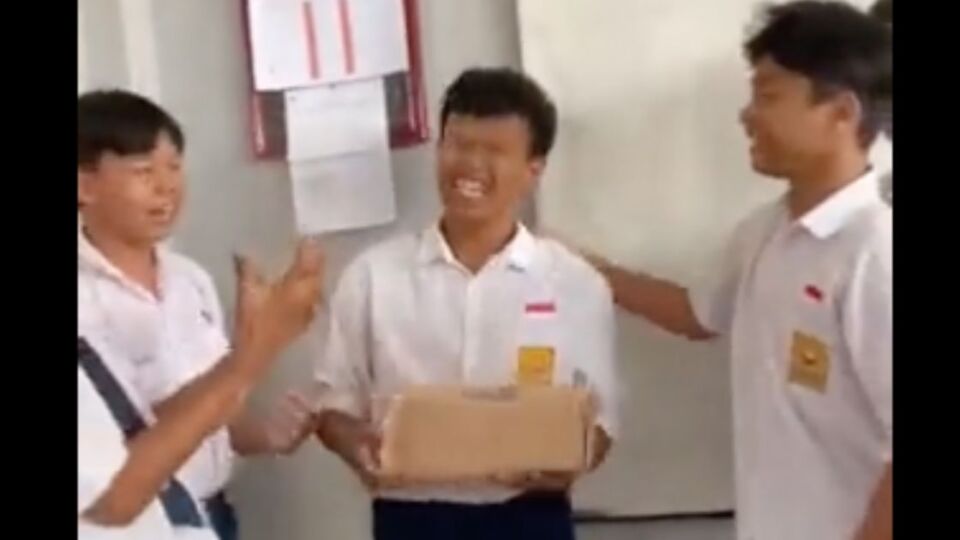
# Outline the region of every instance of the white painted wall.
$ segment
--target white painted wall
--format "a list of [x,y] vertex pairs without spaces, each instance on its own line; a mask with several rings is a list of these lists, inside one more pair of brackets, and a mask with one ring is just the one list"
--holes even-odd
[[119,0],[78,0],[79,23],[78,28],[78,65],[82,79],[78,80],[87,89],[103,87],[125,87],[128,83],[128,77],[122,26],[119,7]]
[[156,101],[163,101],[160,92],[160,79],[158,61],[156,27],[153,18],[153,10],[154,0],[118,0],[121,33],[123,37],[123,49],[127,72],[127,88]]
[[[783,189],[782,183],[759,177],[750,171],[746,142],[737,115],[748,98],[748,69],[740,49],[761,0],[518,0],[521,45],[524,67],[545,84],[557,100],[561,118],[557,151],[537,197],[539,223],[624,264],[685,283],[711,272],[712,261],[738,220]],[[732,509],[732,451],[727,351],[722,344],[694,345],[665,334],[639,319],[621,314],[619,320],[621,357],[626,395],[624,431],[607,464],[576,493],[576,506],[618,515],[638,515]],[[874,152],[883,169],[892,161],[885,140]]]
[[[249,149],[246,60],[242,33],[240,0],[155,0],[150,7],[159,94],[163,105],[182,121],[187,135],[188,200],[176,238],[177,247],[191,255],[212,272],[227,310],[232,308],[231,250],[242,249],[251,253],[269,269],[278,270],[285,264],[294,240],[294,223],[289,179],[281,162],[254,162]],[[293,457],[251,461],[240,468],[231,493],[239,508],[244,540],[369,539],[367,498],[339,462],[312,442]],[[444,87],[464,68],[474,64],[520,65],[514,0],[420,0],[420,11],[429,112],[435,136],[439,97]],[[434,141],[392,154],[398,201],[398,221],[390,226],[336,235],[329,242],[331,284],[349,258],[374,241],[404,230],[426,225],[440,210],[434,180]],[[120,0],[79,0],[84,16],[84,39],[88,50],[89,86],[127,86],[142,65],[128,69]],[[288,386],[305,382],[310,369],[309,342],[293,347],[255,397],[256,406],[266,406]]]
[[82,4],[78,4],[78,14],[77,21],[78,25],[77,36],[77,71],[78,93],[84,92],[87,87],[88,74],[87,71],[87,50],[84,26],[84,12]]

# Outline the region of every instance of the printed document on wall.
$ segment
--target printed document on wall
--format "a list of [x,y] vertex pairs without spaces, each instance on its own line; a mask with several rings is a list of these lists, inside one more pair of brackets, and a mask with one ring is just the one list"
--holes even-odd
[[388,116],[382,78],[359,81],[285,91],[285,107],[287,138],[287,156],[290,161],[309,160],[348,153],[370,151],[388,145]]
[[395,198],[389,148],[384,146],[378,149],[323,158],[316,160],[290,162],[290,167],[297,227],[299,232],[305,235],[375,226],[393,221],[396,216]]
[[375,77],[406,70],[408,66],[407,36],[403,0],[248,0],[248,16],[255,88],[260,91],[278,90]]

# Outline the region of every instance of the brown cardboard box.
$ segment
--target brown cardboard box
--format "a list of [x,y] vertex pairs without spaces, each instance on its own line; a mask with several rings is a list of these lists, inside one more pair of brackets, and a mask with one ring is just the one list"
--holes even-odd
[[588,428],[593,424],[589,395],[583,389],[543,386],[485,390],[446,386],[413,387],[390,401],[384,422],[381,464],[384,476],[419,482],[457,482],[487,478],[495,474],[540,471],[579,472],[586,467]]

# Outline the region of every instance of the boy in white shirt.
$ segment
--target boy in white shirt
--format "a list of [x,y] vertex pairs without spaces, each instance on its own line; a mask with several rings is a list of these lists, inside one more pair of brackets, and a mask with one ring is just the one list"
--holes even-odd
[[352,468],[373,493],[374,537],[378,540],[510,540],[515,539],[572,540],[574,534],[568,492],[574,480],[571,475],[538,471],[470,486],[451,486],[391,488],[379,482],[375,457],[379,446],[373,400],[416,384],[458,384],[480,386],[522,385],[533,379],[545,384],[570,385],[581,383],[592,391],[600,412],[594,430],[594,468],[603,460],[617,432],[617,409],[613,306],[607,284],[586,262],[553,241],[536,238],[517,220],[518,211],[545,167],[556,129],[556,109],[538,85],[525,75],[508,69],[474,69],[463,72],[444,94],[436,177],[444,211],[438,222],[418,233],[401,235],[361,254],[343,273],[334,296],[324,350],[317,362],[316,378],[323,391],[319,438]]
[[785,180],[788,193],[751,213],[737,228],[708,283],[690,289],[595,258],[595,265],[606,275],[619,306],[681,336],[699,341],[727,335],[731,359],[738,540],[889,540],[892,536],[892,209],[881,199],[876,176],[868,161],[868,149],[881,130],[892,103],[892,48],[889,28],[846,3],[833,1],[797,1],[768,7],[763,23],[743,47],[753,70],[751,99],[740,118],[750,143],[750,162],[757,173]]
[[[159,412],[171,396],[229,352],[220,306],[210,275],[193,261],[160,245],[169,236],[181,209],[185,188],[183,168],[184,137],[179,125],[166,111],[143,97],[121,90],[88,92],[78,98],[78,199],[82,225],[78,232],[78,322],[113,350],[120,365],[112,366],[116,373],[132,383],[141,399],[139,412],[147,419]],[[222,490],[229,479],[235,452],[245,455],[284,453],[294,450],[310,430],[311,416],[304,400],[293,394],[283,403],[276,419],[268,423],[244,413],[210,436],[179,472],[186,488],[200,500],[222,540],[234,540],[237,535],[236,517]]]
[[322,260],[317,249],[303,243],[291,268],[281,280],[267,285],[245,260],[238,267],[238,308],[233,351],[169,398],[167,406],[148,424],[135,405],[139,397],[134,386],[110,368],[118,363],[110,346],[100,339],[100,333],[78,328],[78,539],[172,540],[177,539],[212,540],[216,538],[197,501],[176,478],[176,472],[203,441],[240,411],[248,393],[278,357],[278,353],[310,323],[319,296],[322,279]]

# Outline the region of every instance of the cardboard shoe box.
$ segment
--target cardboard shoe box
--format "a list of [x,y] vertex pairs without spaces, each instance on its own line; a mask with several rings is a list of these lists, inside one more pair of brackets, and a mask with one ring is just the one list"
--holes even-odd
[[484,479],[496,474],[536,471],[579,472],[586,468],[588,440],[592,419],[589,395],[584,389],[545,386],[480,389],[446,386],[412,387],[389,401],[383,425],[383,438],[380,458],[383,475],[415,482],[458,482]]

